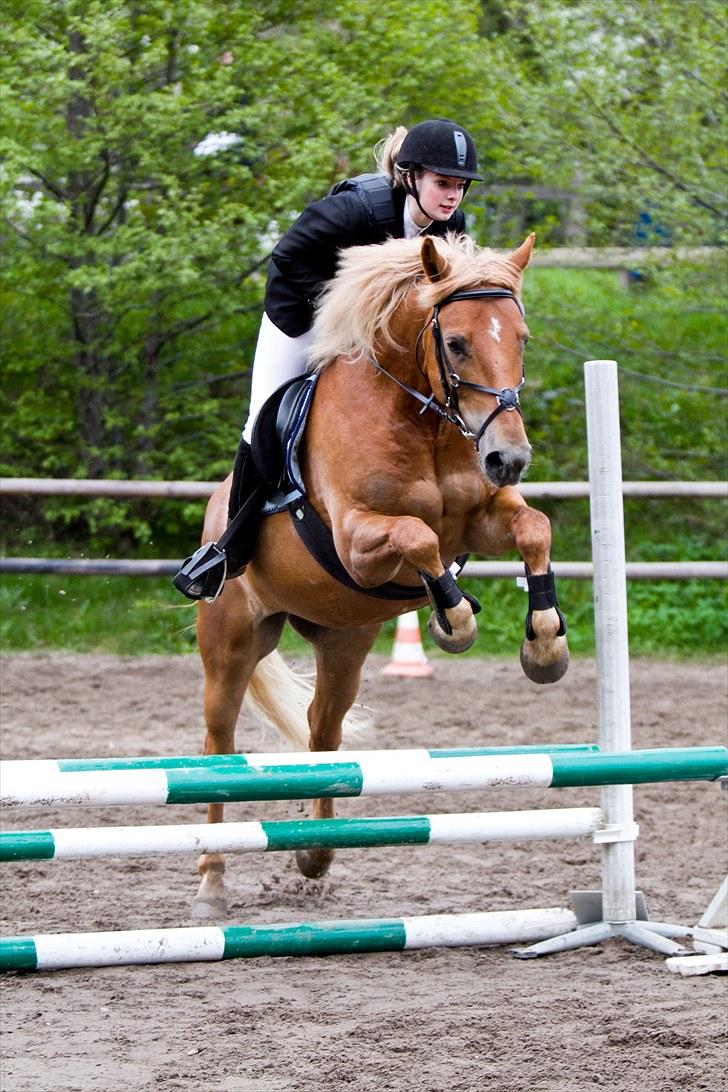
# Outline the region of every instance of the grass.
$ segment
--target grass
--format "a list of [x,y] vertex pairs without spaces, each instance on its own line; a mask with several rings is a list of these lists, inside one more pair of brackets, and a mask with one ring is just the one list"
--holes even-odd
[[[172,589],[167,579],[108,576],[6,575],[0,583],[0,646],[7,652],[52,649],[83,653],[97,652],[123,655],[195,653],[196,649],[194,625],[195,609]],[[719,581],[631,582],[628,586],[630,649],[634,655],[701,656],[723,654],[726,643],[726,591]],[[526,594],[511,580],[465,580],[462,585],[479,597],[484,609],[478,617],[478,638],[469,656],[517,656],[527,604]],[[560,580],[558,594],[568,622],[571,653],[586,656],[594,654],[592,588],[589,581]],[[283,652],[300,653],[308,646],[287,626],[280,647]],[[396,622],[385,623],[374,651],[390,654]],[[428,656],[439,654],[425,630],[426,613],[421,611],[423,640]]]

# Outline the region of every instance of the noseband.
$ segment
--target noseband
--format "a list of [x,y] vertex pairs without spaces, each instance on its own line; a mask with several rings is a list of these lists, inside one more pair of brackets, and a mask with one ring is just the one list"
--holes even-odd
[[[441,382],[445,396],[443,405],[438,401],[433,393],[428,398],[398,379],[374,360],[376,368],[422,403],[421,415],[430,408],[441,418],[455,425],[466,438],[472,440],[477,448],[488,426],[501,412],[515,410],[522,416],[518,394],[525,384],[525,373],[516,388],[494,388],[464,380],[459,375],[452,367],[446,353],[439,323],[440,309],[451,303],[465,300],[482,299],[512,299],[523,316],[524,312],[521,302],[515,294],[507,289],[491,288],[455,291],[433,307],[432,319],[430,323]],[[493,395],[497,398],[497,406],[476,433],[472,432],[461,415],[457,393],[460,388],[466,388]],[[426,327],[425,325],[418,336],[415,351],[416,355]]]

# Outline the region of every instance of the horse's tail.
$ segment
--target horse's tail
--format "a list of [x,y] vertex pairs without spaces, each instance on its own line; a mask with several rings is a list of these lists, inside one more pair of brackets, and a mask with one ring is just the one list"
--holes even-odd
[[[309,726],[306,712],[313,696],[314,688],[311,676],[298,673],[289,667],[278,652],[274,651],[259,662],[247,688],[245,703],[254,713],[271,722],[296,750],[308,750],[309,740]],[[346,716],[343,727],[343,746],[374,746],[373,718],[371,710],[360,705],[352,708]]]

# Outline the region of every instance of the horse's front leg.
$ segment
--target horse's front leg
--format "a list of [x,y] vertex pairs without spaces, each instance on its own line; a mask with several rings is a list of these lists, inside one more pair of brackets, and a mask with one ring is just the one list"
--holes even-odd
[[428,622],[428,629],[438,646],[451,653],[463,652],[474,643],[477,631],[471,604],[463,595],[449,571],[443,565],[438,536],[422,519],[412,516],[386,516],[373,513],[357,512],[349,515],[344,523],[342,541],[336,541],[339,554],[353,578],[363,586],[370,587],[399,579],[402,568],[411,567],[418,572],[434,611]]
[[569,658],[565,621],[558,607],[553,576],[550,570],[551,527],[547,516],[528,506],[516,489],[508,487],[498,491],[488,505],[488,522],[489,552],[501,552],[515,546],[526,564],[529,601],[525,636],[521,646],[520,657],[523,669],[528,678],[537,683],[551,683],[559,680],[568,670]]

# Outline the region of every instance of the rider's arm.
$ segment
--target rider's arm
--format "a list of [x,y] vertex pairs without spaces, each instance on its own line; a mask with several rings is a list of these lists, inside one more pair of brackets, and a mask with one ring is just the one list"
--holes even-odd
[[371,238],[371,228],[366,211],[358,195],[352,192],[343,192],[320,200],[307,207],[275,247],[269,267],[265,309],[272,321],[289,336],[298,336],[310,326],[315,301],[324,285],[335,276],[339,250],[376,241]]

